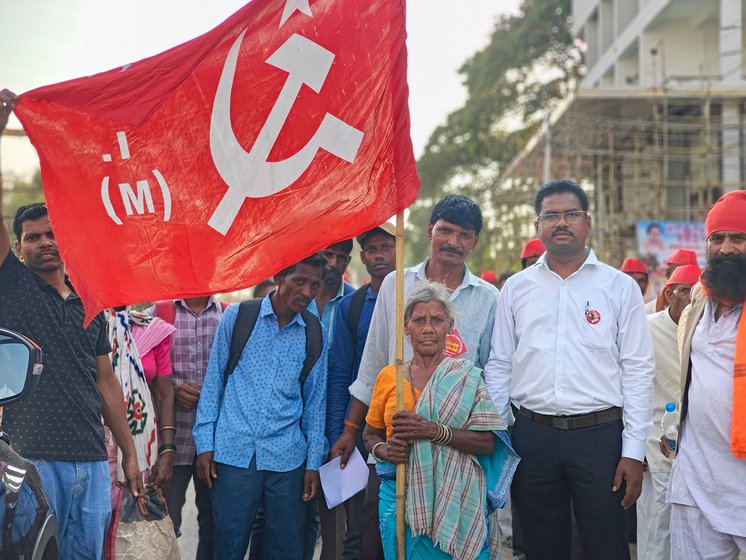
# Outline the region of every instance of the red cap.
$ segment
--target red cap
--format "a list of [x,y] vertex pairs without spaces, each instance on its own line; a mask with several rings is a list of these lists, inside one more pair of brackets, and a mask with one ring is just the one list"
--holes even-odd
[[483,280],[490,283],[495,283],[499,280],[494,270],[484,270],[481,275],[482,280]]
[[622,264],[620,270],[625,273],[641,273],[648,274],[648,270],[645,264],[641,260],[634,258],[626,258]]
[[521,259],[533,257],[538,257],[545,253],[545,249],[542,243],[539,239],[534,239],[526,242],[523,248],[522,252],[520,256]]
[[746,233],[746,191],[742,190],[725,193],[712,207],[707,216],[705,224],[705,230],[707,239],[713,232],[720,231],[737,231],[742,233]]
[[701,270],[698,265],[694,264],[690,265],[684,265],[676,268],[667,282],[666,287],[676,284],[686,284],[693,285],[699,281],[701,274]]
[[666,264],[671,265],[698,265],[697,260],[696,253],[693,251],[684,249],[680,249],[673,252],[667,259]]

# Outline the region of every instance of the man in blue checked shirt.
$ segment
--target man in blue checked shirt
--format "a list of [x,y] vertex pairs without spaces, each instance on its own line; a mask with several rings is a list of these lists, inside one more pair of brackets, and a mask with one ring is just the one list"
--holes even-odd
[[300,313],[317,294],[323,278],[325,262],[322,256],[314,255],[275,275],[277,290],[263,299],[256,323],[235,369],[223,387],[224,373],[228,360],[231,338],[238,311],[238,305],[231,305],[224,313],[216,334],[200,398],[193,432],[197,450],[197,474],[211,488],[216,530],[213,556],[223,559],[242,559],[246,553],[251,530],[259,505],[263,504],[266,521],[264,536],[266,549],[273,551],[273,558],[297,560],[303,553],[303,535],[304,503],[314,499],[319,489],[318,470],[326,454],[325,425],[327,357],[324,351],[301,388],[300,373],[306,354],[305,322]]

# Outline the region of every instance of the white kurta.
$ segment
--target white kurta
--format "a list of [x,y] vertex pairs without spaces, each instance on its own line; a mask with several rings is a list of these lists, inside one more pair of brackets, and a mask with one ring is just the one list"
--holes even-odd
[[670,520],[670,504],[666,503],[666,494],[672,462],[660,452],[658,444],[661,434],[660,424],[668,402],[678,403],[680,394],[679,367],[679,358],[677,346],[677,325],[671,318],[668,309],[647,316],[653,342],[656,364],[654,382],[653,409],[653,426],[646,448],[646,458],[649,469],[644,473],[642,492],[637,504],[637,535],[638,557],[647,560],[667,560],[671,559],[669,526]]
[[660,427],[665,410],[666,403],[670,402],[679,403],[680,397],[680,363],[677,342],[677,330],[678,326],[671,318],[668,309],[647,316],[653,342],[655,357],[655,372],[653,384],[653,426],[646,447],[646,457],[650,472],[670,472],[672,461],[664,456],[660,451],[658,443],[662,434]]
[[696,328],[691,345],[691,380],[688,392],[688,411],[680,429],[679,450],[672,469],[668,500],[673,503],[697,507],[712,528],[718,532],[746,538],[746,460],[735,458],[730,450],[735,342],[742,305],[720,317],[716,322],[714,317],[715,305],[708,299],[702,318]]

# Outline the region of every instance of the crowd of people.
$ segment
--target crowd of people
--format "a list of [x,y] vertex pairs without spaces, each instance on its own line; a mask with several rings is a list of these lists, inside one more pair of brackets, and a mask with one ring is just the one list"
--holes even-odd
[[[669,257],[666,288],[646,306],[647,268],[628,259],[619,270],[601,262],[586,243],[593,227],[585,192],[569,179],[544,184],[535,197],[536,237],[523,247],[520,273],[474,275],[465,262],[480,240],[483,212],[470,198],[452,194],[435,203],[426,231],[431,253],[423,262],[404,270],[404,410],[396,405],[396,237],[389,223],[330,246],[281,271],[255,288],[253,299],[226,307],[214,295],[155,302],[140,312],[130,307],[107,310],[83,328],[83,305],[66,275],[44,203],[19,207],[13,223],[14,249],[6,226],[0,227],[0,325],[35,339],[44,351],[44,375],[31,397],[4,409],[2,429],[12,434],[15,450],[35,463],[59,525],[60,558],[113,558],[118,554],[118,512],[127,497],[146,515],[151,500],[164,500],[173,542],[180,534],[187,487],[194,482],[199,536],[197,559],[311,559],[320,535],[322,559],[396,559],[396,464],[406,467],[405,515],[407,559],[495,559],[509,541],[517,559],[629,559],[626,510],[637,508],[638,559],[736,558],[746,552],[746,324],[746,190],[727,193],[711,209],[706,219],[707,266],[701,271],[692,252],[678,251]],[[335,508],[327,508],[318,468],[337,456],[343,469],[357,449],[368,462],[367,488]],[[681,409],[676,455],[660,433],[660,422],[668,402]],[[356,289],[344,280],[356,242],[370,281]],[[0,130],[16,98],[1,92]]]

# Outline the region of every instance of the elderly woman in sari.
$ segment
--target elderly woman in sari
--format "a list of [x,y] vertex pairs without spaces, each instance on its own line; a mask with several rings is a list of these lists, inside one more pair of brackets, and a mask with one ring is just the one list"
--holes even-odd
[[406,519],[406,550],[408,559],[436,559],[483,560],[500,558],[500,537],[494,510],[504,505],[518,460],[510,445],[504,422],[489,397],[481,370],[468,361],[443,357],[447,336],[454,324],[453,310],[445,286],[425,281],[414,288],[406,305],[404,323],[413,348],[413,359],[405,364],[404,398],[406,411],[395,412],[395,367],[390,365],[381,371],[376,382],[366,422],[364,442],[377,462],[377,471],[381,479],[379,517],[385,559],[392,560],[396,557],[395,517],[395,464],[407,464]]

